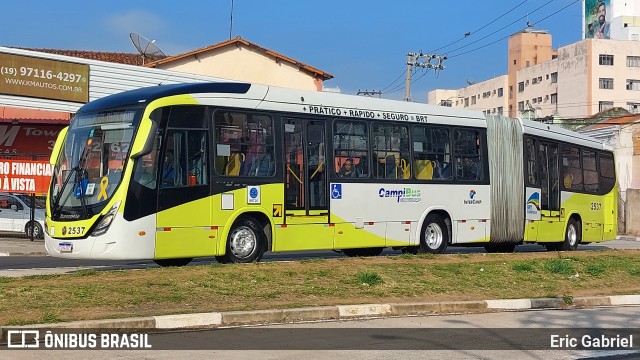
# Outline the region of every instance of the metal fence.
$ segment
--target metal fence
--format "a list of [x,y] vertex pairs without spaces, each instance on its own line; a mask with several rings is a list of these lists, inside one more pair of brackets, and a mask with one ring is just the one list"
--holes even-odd
[[45,193],[38,193],[7,190],[7,185],[3,183],[10,180],[12,169],[8,169],[5,165],[7,161],[17,161],[24,160],[28,161],[49,162],[49,155],[45,154],[0,154],[1,169],[0,180],[3,186],[0,186],[0,238],[5,238],[28,239],[32,241],[44,238],[45,202]]

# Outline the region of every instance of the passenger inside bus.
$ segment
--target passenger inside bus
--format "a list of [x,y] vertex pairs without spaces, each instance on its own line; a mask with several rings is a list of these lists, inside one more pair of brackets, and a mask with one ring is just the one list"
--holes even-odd
[[354,161],[352,158],[347,158],[342,165],[337,175],[340,177],[361,177],[361,175],[359,169],[355,166]]

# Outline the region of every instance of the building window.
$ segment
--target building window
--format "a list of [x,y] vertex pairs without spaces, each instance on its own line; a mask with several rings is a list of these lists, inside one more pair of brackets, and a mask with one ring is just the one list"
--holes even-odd
[[552,74],[551,72],[551,83],[557,83],[558,79],[558,74],[557,72],[553,72]]
[[451,107],[452,107],[452,100],[441,100],[440,105],[440,106]]
[[639,91],[640,89],[640,80],[636,80],[628,79],[626,85],[626,89],[628,90],[632,90]]
[[538,97],[537,99],[539,104],[540,103],[542,102],[542,97]]
[[557,102],[557,93],[553,93],[555,94],[551,94],[551,102],[552,104],[556,104]]
[[476,103],[476,97],[475,95],[471,97],[471,105],[477,104]]
[[524,82],[519,82],[518,85],[518,92],[523,92],[524,90]]
[[524,112],[524,102],[522,101],[520,102],[518,102],[518,111],[522,112],[523,110]]
[[467,107],[469,106],[469,99],[468,97],[464,99],[464,106]]
[[503,107],[498,107],[497,110],[497,114],[499,115],[503,115]]
[[599,104],[599,112],[600,112],[613,108],[614,104],[613,102],[609,101],[600,101]]
[[627,104],[629,112],[635,114],[640,114],[640,103],[638,103],[628,102]]
[[503,88],[498,88],[497,91],[497,95],[498,97],[502,97],[503,95]]
[[627,67],[640,67],[640,56],[627,56]]
[[532,103],[535,103],[533,104],[537,103],[537,98],[533,98],[532,101]]
[[612,55],[604,54],[600,54],[599,57],[599,64],[602,65],[614,65],[614,56]]
[[599,81],[599,88],[602,89],[613,89],[613,79],[611,78],[600,78]]

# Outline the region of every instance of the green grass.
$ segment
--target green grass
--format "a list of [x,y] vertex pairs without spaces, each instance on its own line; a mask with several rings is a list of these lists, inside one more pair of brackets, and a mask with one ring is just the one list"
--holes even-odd
[[550,259],[545,261],[543,266],[544,270],[550,273],[555,274],[570,275],[575,274],[574,266],[572,265],[571,261],[575,261],[571,259]]
[[532,263],[528,262],[516,262],[512,264],[512,269],[517,272],[533,272],[535,271],[535,267]]
[[83,270],[74,274],[16,277],[0,277],[0,326],[65,321],[187,313],[245,310],[372,303],[525,298],[557,297],[568,303],[573,302],[573,297],[640,293],[640,250],[608,250],[570,253],[558,252],[500,254],[438,255],[402,255],[393,257],[345,258],[247,264],[212,265],[115,271]]
[[381,276],[375,272],[369,271],[365,271],[357,274],[356,276],[358,283],[365,285],[372,286],[382,284],[383,280]]
[[586,267],[586,271],[589,275],[597,277],[601,276],[605,271],[607,267],[603,264],[598,263],[594,263],[592,264],[588,264]]

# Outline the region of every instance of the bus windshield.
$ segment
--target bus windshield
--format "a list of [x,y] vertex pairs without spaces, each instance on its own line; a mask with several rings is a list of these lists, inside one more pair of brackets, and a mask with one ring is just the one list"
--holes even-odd
[[141,110],[137,108],[124,109],[86,113],[78,113],[71,122],[68,133],[55,166],[50,191],[52,195],[52,214],[54,218],[73,220],[85,219],[90,217],[100,210],[112,196],[122,179],[122,173],[132,140],[136,122],[140,116]]

